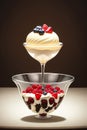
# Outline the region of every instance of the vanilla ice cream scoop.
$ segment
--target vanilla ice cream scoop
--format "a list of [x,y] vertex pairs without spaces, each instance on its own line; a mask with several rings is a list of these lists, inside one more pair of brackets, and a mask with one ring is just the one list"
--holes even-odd
[[26,40],[26,42],[24,44],[25,47],[28,52],[31,56],[42,64],[45,63],[57,55],[57,54],[60,50],[63,44],[60,41],[59,43],[59,38],[57,34],[53,31],[52,27],[49,27],[45,24],[42,25],[44,26],[36,26],[33,30],[33,31],[28,34]]

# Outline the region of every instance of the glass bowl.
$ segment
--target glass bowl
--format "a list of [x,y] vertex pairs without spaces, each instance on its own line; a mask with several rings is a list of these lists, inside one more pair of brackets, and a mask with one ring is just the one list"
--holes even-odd
[[37,113],[36,117],[44,119],[42,118],[45,118],[50,117],[49,113],[50,113],[57,109],[60,104],[63,100],[63,99],[66,94],[69,87],[74,80],[74,77],[70,75],[58,73],[45,73],[44,76],[44,83],[40,82],[42,81],[42,74],[40,73],[21,73],[23,74],[19,74],[12,76],[12,79],[13,81],[16,85],[17,86],[21,96],[23,99],[23,100],[28,107],[31,111]]

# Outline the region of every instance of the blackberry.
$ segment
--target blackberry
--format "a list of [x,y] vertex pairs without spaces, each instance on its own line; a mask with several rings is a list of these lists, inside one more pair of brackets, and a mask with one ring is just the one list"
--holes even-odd
[[28,108],[31,109],[31,104],[28,104]]
[[42,99],[41,101],[41,105],[43,108],[47,108],[47,100],[46,99]]
[[50,105],[51,105],[55,102],[54,98],[51,97],[49,100]]
[[28,100],[28,102],[26,103],[30,104],[34,103],[34,99],[31,97],[29,97]]
[[48,107],[45,111],[47,112],[51,110],[53,107],[52,105],[52,107]]
[[36,104],[35,106],[36,108],[36,112],[40,112],[39,111],[41,107],[41,105],[40,104]]

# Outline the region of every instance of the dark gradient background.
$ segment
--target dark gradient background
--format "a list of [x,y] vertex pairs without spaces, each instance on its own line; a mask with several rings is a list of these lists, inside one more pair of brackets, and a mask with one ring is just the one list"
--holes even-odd
[[11,76],[15,74],[27,72],[36,72],[40,71],[40,64],[29,56],[23,46],[23,42],[25,42],[25,39],[28,33],[37,25],[41,25],[45,23],[53,27],[55,32],[59,35],[60,41],[61,41],[65,44],[64,45],[59,54],[53,59],[47,63],[46,67],[46,71],[49,72],[57,72],[70,74],[74,76],[75,76],[75,80],[73,84],[70,86],[75,87],[86,87],[87,85],[87,7],[86,0],[0,0],[0,86],[15,86],[11,79]]

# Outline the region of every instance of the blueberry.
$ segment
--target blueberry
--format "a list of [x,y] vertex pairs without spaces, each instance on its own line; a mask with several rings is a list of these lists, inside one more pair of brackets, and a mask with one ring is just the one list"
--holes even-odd
[[36,29],[42,29],[42,27],[40,26],[36,26]]
[[40,32],[39,31],[39,29],[35,28],[32,30],[36,33]]
[[54,88],[53,92],[57,92],[56,88],[55,90]]
[[36,33],[40,33],[38,34],[42,35],[44,34],[44,31],[41,26],[37,26],[32,30]]
[[47,92],[45,91],[44,90],[43,95],[47,95]]
[[44,30],[43,29],[39,29],[39,34],[42,35],[44,34]]

